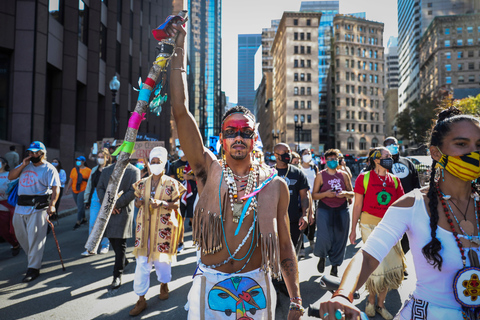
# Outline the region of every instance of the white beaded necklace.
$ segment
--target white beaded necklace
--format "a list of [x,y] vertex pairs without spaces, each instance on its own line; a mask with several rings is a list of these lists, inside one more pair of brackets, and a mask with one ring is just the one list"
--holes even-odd
[[[248,177],[247,185],[245,189],[245,195],[250,194],[253,190],[255,186],[257,180],[258,172],[258,165],[252,165],[248,174],[248,175],[242,177],[234,174],[230,167],[226,166],[226,161],[223,161],[222,167],[225,177],[226,184],[227,182],[230,204],[233,214],[233,222],[238,223],[242,212],[243,206],[244,201],[238,199],[238,191],[237,186],[235,181],[235,177],[242,179]],[[245,217],[249,215],[251,211],[256,209],[257,205],[255,197],[251,202],[245,214]]]

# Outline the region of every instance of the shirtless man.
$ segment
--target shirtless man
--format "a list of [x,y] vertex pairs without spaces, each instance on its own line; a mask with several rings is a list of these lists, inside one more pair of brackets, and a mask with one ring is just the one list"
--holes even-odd
[[[180,23],[171,25],[167,31],[170,36],[177,34],[175,54],[172,59],[170,82],[172,105],[180,142],[197,179],[198,192],[200,196],[194,217],[193,239],[202,254],[188,298],[188,319],[223,319],[234,313],[237,319],[275,319],[276,294],[270,279],[283,276],[291,299],[288,319],[300,319],[304,312],[300,295],[297,262],[290,236],[288,215],[289,191],[284,181],[276,176],[276,171],[264,166],[254,164],[251,155],[257,137],[255,133],[255,118],[251,112],[242,107],[235,107],[226,112],[222,120],[222,131],[219,136],[225,157],[220,161],[205,147],[193,116],[189,113],[184,58],[185,30]],[[252,196],[258,189],[262,190]]]

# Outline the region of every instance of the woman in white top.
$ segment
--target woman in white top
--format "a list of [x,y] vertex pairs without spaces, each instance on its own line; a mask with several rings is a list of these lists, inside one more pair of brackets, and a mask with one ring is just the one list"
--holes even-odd
[[[373,232],[364,246],[353,258],[344,275],[340,286],[330,301],[321,304],[320,313],[324,319],[360,319],[360,310],[353,305],[353,292],[364,284],[370,274],[374,271],[393,245],[399,241],[405,231],[410,241],[417,278],[416,287],[411,297],[397,315],[395,319],[433,319],[437,320],[466,319],[478,319],[480,302],[478,287],[478,279],[480,271],[477,255],[479,251],[480,235],[478,215],[480,200],[478,188],[471,182],[480,177],[480,123],[477,118],[461,114],[458,109],[452,107],[441,112],[433,129],[430,142],[430,152],[433,159],[430,187],[420,190],[415,190],[405,195],[390,207],[381,222]],[[467,268],[474,265],[478,268]]]
[[[314,183],[316,176],[319,170],[317,166],[313,163],[311,151],[308,149],[304,149],[300,151],[301,163],[300,167],[305,175],[306,175],[309,187],[309,195],[311,195],[313,191]],[[314,239],[316,227],[316,224],[312,221],[304,231],[304,232],[308,239],[313,252],[315,243]],[[316,214],[316,205],[317,201],[314,201],[311,197],[311,206],[309,216]],[[302,247],[303,250],[303,244]]]

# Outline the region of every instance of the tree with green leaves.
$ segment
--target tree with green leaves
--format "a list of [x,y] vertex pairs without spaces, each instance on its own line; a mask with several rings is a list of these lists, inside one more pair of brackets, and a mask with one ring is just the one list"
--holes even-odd
[[397,116],[397,125],[400,134],[404,139],[411,140],[417,144],[421,144],[427,141],[429,131],[432,125],[432,121],[435,119],[436,111],[438,104],[436,100],[427,98],[423,98],[419,101],[415,100],[411,103],[401,112]]

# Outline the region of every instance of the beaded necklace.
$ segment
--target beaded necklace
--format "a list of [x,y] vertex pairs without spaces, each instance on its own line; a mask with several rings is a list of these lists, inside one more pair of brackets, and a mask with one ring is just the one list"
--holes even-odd
[[[223,161],[222,166],[222,178],[225,174],[225,178],[228,188],[229,198],[230,204],[233,214],[233,223],[238,223],[239,222],[244,204],[244,200],[238,199],[238,191],[237,186],[235,181],[235,177],[243,179],[248,177],[247,184],[244,190],[246,194],[250,194],[255,186],[257,180],[258,172],[258,166],[253,164],[250,168],[248,175],[242,177],[234,174],[230,167],[226,166],[226,161]],[[246,211],[245,216],[248,216],[252,211],[256,209],[257,205],[256,199],[250,202],[248,209]]]

